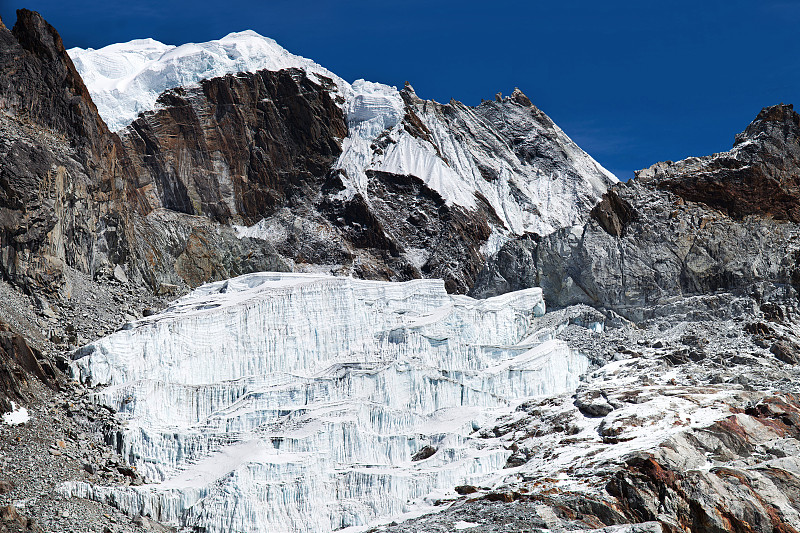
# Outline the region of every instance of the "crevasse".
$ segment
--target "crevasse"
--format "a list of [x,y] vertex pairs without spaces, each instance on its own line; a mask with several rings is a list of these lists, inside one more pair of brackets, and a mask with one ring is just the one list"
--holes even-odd
[[[62,487],[69,494],[107,501],[132,514],[145,514],[163,522],[213,531],[321,532],[362,525],[407,512],[426,498],[465,483],[477,484],[504,466],[510,452],[493,439],[480,438],[475,430],[526,397],[571,391],[588,365],[586,358],[535,326],[535,317],[545,312],[541,289],[529,289],[481,301],[447,294],[441,280],[418,280],[402,283],[377,282],[303,274],[258,273],[203,286],[159,314],[137,322],[76,352],[71,372],[85,384],[97,387],[93,399],[118,411],[125,428],[115,437],[118,451],[150,481],[141,487],[104,487],[75,482]],[[436,452],[423,460],[413,456],[425,447]]]

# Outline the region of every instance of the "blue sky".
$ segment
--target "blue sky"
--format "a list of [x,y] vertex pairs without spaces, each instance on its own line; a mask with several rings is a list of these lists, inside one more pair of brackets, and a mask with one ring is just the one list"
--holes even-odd
[[744,129],[762,107],[782,102],[800,104],[800,0],[612,1],[485,2],[404,0],[396,2],[287,0],[243,1],[176,0],[111,2],[33,0],[25,5],[12,0],[0,0],[0,15],[9,28],[15,19],[14,9],[24,7],[38,11],[59,30],[66,46],[98,47],[135,38],[151,37],[172,45],[218,38],[232,31],[251,29],[273,38],[290,51],[313,59],[346,79],[363,78],[399,86],[409,79],[420,97],[445,102],[452,98],[472,105],[519,87],[583,148],[623,180],[632,176],[632,171],[662,160],[673,160],[730,149],[735,134]]

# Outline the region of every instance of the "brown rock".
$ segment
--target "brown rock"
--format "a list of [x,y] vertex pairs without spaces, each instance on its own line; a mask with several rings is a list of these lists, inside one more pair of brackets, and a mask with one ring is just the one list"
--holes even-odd
[[25,401],[29,395],[28,372],[51,387],[55,387],[56,376],[51,366],[39,363],[43,357],[42,353],[36,348],[30,345],[26,339],[15,331],[8,325],[0,321],[0,412],[6,412],[12,410],[10,401]]
[[793,343],[782,341],[778,341],[771,346],[770,351],[779,360],[789,364],[796,364],[800,363],[800,348]]
[[589,216],[598,221],[605,231],[614,236],[622,236],[630,222],[634,220],[635,216],[635,212],[628,202],[624,200],[612,189],[603,195],[601,200],[591,211]]
[[118,263],[127,256],[125,229],[126,210],[119,205],[127,182],[117,164],[117,154],[120,149],[118,137],[110,133],[100,117],[57,32],[37,13],[23,9],[18,11],[17,21],[13,29],[0,28],[0,106],[5,112],[0,119],[0,225],[0,266],[5,278],[31,292],[44,290],[54,292],[62,287],[64,265],[87,273],[109,262]]
[[308,78],[302,70],[290,69],[277,72],[242,73],[203,81],[200,88],[184,89],[180,88],[165,92],[158,98],[163,109],[143,115],[124,131],[122,137],[136,181],[136,188],[145,199],[147,211],[162,207],[189,214],[204,215],[221,222],[237,221],[252,224],[292,201],[315,196],[332,164],[341,152],[340,139],[347,135],[346,119],[328,91]]
[[793,110],[793,106],[781,104],[762,109],[756,119],[737,137],[733,149],[729,152],[701,158],[692,158],[676,163],[660,163],[638,173],[636,179],[655,180],[659,187],[673,192],[686,200],[700,202],[722,211],[735,218],[741,218],[748,215],[757,215],[796,222],[800,222],[800,115]]

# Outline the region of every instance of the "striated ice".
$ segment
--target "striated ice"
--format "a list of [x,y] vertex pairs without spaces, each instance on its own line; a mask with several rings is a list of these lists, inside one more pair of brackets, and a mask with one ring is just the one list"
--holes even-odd
[[[163,311],[80,350],[71,365],[75,377],[96,388],[93,400],[117,410],[126,427],[114,439],[119,452],[151,482],[139,487],[104,487],[72,482],[62,489],[69,494],[107,501],[132,514],[145,514],[176,525],[220,531],[319,532],[366,524],[413,510],[427,497],[466,483],[477,484],[503,468],[510,453],[497,439],[481,438],[474,431],[529,397],[574,390],[588,360],[554,338],[550,330],[537,330],[535,317],[545,313],[540,289],[529,289],[481,301],[446,294],[442,280],[416,280],[400,284],[301,274],[259,273],[205,285]],[[437,449],[432,456],[414,462],[413,455],[427,446]]]

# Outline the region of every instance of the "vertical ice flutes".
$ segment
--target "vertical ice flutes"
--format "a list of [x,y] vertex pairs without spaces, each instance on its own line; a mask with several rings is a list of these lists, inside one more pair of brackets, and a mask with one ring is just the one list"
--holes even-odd
[[572,390],[588,365],[586,358],[534,327],[535,317],[545,312],[541,289],[529,289],[481,301],[447,294],[440,279],[392,283],[304,274],[258,273],[206,285],[178,300],[161,314],[141,320],[78,351],[71,367],[76,378],[96,388],[95,400],[116,409],[125,425],[117,439],[119,450],[150,482],[140,487],[102,487],[80,482],[63,487],[70,494],[109,501],[126,511],[182,526],[200,526],[207,531],[320,532],[361,525],[407,512],[432,494],[441,494],[460,484],[477,483],[503,468],[510,452],[494,440],[477,437],[476,429],[524,398]]

